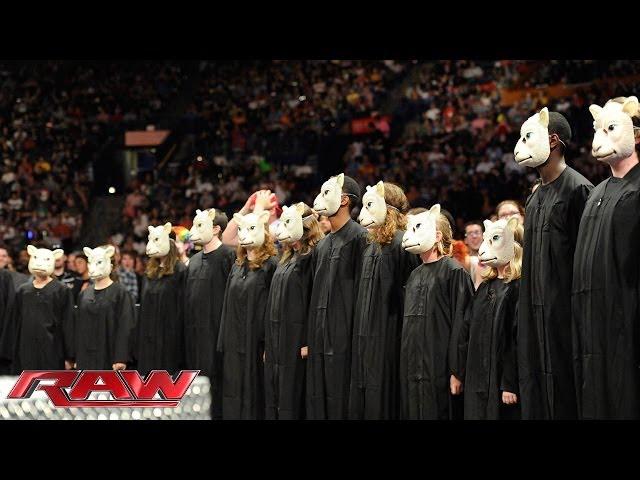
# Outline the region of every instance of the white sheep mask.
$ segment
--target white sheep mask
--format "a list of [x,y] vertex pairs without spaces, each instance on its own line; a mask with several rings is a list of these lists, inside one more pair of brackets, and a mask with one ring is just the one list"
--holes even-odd
[[418,254],[423,253],[431,249],[437,241],[437,220],[440,214],[440,204],[435,204],[428,210],[418,214],[408,215],[407,220],[408,220],[407,229],[403,236],[402,245],[405,250],[411,253]]
[[344,173],[343,173],[331,178],[323,183],[320,192],[314,201],[313,208],[319,214],[327,216],[332,216],[339,210],[342,196],[342,189],[344,182]]
[[50,276],[53,274],[55,267],[55,260],[60,258],[64,255],[64,251],[61,249],[50,250],[45,248],[37,248],[32,245],[27,245],[27,251],[30,256],[28,267],[29,272],[35,276]]
[[111,245],[104,247],[99,247],[92,249],[84,246],[83,251],[87,257],[88,261],[88,269],[89,277],[94,280],[98,280],[107,277],[111,274],[112,268],[111,259],[115,253],[115,248]]
[[292,243],[301,239],[304,233],[303,222],[303,216],[305,209],[305,205],[302,203],[297,203],[290,207],[284,206],[282,212],[278,226],[276,230],[276,237],[279,242],[288,243]]
[[151,226],[148,227],[149,234],[148,235],[148,242],[146,246],[146,255],[153,258],[166,256],[170,250],[170,238],[169,236],[172,230],[172,226],[169,221],[165,224],[157,227]]
[[387,214],[387,206],[384,195],[385,195],[384,183],[380,181],[373,187],[367,186],[362,200],[363,204],[358,220],[363,227],[368,228],[384,225]]
[[263,211],[257,214],[253,213],[242,215],[236,212],[233,217],[238,226],[238,239],[239,245],[245,248],[256,248],[263,245],[265,238],[265,226],[270,216],[269,211]]
[[201,245],[206,245],[213,239],[214,235],[213,231],[214,227],[213,223],[215,218],[216,212],[214,208],[202,211],[197,208],[195,218],[194,216],[192,227],[189,232],[189,238],[194,244]]
[[595,132],[592,144],[592,154],[597,160],[609,163],[613,161],[628,158],[633,152],[635,148],[635,138],[632,118],[638,111],[639,104],[636,96],[626,97],[623,104],[612,101],[607,102],[603,108],[597,105],[591,105],[589,109],[594,119],[593,125]]
[[512,261],[515,255],[514,242],[514,233],[519,223],[518,219],[514,217],[509,219],[502,219],[494,222],[487,220],[483,221],[485,230],[483,236],[483,242],[479,250],[478,260],[484,265],[496,268],[502,267]]
[[514,149],[515,162],[521,165],[534,168],[540,166],[548,160],[550,153],[550,148],[548,127],[549,123],[549,113],[546,106],[541,111],[528,118],[521,127],[520,133],[520,137]]

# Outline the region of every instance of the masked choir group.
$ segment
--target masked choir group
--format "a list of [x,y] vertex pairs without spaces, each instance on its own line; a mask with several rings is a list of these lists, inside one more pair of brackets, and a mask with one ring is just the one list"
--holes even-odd
[[[296,203],[279,211],[269,190],[254,193],[231,221],[218,209],[197,210],[189,238],[202,249],[184,264],[179,259],[170,224],[150,226],[146,254],[150,257],[138,310],[126,289],[113,278],[114,246],[84,247],[92,284],[80,293],[76,306],[70,290],[52,277],[55,260],[64,252],[28,245],[30,280],[15,289],[6,271],[0,269],[0,356],[11,371],[57,369],[137,369],[142,375],[154,370],[196,369],[210,379],[213,419],[640,419],[640,168],[637,151],[640,114],[637,97],[620,97],[589,107],[594,119],[593,157],[610,165],[611,176],[596,187],[564,161],[564,153],[572,131],[564,115],[543,109],[524,122],[514,153],[516,163],[536,169],[541,180],[527,199],[524,224],[516,217],[484,221],[483,241],[478,253],[478,283],[453,256],[452,224],[439,204],[411,210],[401,186],[381,181],[362,192],[358,182],[342,173],[326,180],[312,206]],[[331,231],[324,235],[318,216],[327,216]],[[352,209],[361,207],[357,222],[352,219]]]

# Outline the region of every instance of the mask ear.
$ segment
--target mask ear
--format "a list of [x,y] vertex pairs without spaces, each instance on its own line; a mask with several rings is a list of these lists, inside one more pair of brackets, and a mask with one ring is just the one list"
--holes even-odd
[[93,251],[92,249],[88,247],[84,247],[83,250],[84,253],[89,259],[92,255]]
[[55,249],[53,252],[54,259],[58,259],[62,257],[64,255],[64,251],[61,249]]
[[590,114],[591,113],[594,120],[598,120],[599,119],[603,109],[599,105],[593,104],[589,107]]
[[429,210],[430,214],[433,216],[437,217],[440,213],[441,209],[440,204],[434,204]]
[[267,210],[263,211],[258,214],[258,219],[260,223],[266,223],[269,219],[270,215],[269,211],[265,211]]
[[336,178],[336,183],[341,190],[344,184],[344,173],[340,173]]
[[375,188],[378,195],[384,198],[385,194],[385,190],[383,181],[380,181],[376,184]]
[[196,216],[201,214],[202,213],[200,209],[197,209],[196,212]]
[[154,230],[153,229],[154,227],[150,225],[148,226],[148,230],[150,234],[153,233]]
[[214,220],[215,220],[216,212],[215,208],[212,208],[208,210],[208,214],[211,219]]
[[519,223],[519,222],[518,218],[514,217],[513,217],[509,219],[507,223],[507,229],[508,227],[511,231],[515,232],[516,229]]
[[244,217],[242,214],[238,213],[234,213],[233,218],[235,222],[239,225],[242,225],[244,221]]
[[114,253],[115,255],[115,250],[114,246],[110,245],[106,247],[105,251],[105,255],[109,258],[113,257]]
[[549,122],[549,114],[548,109],[549,108],[545,107],[539,112],[539,121],[542,126],[546,128],[548,128]]
[[488,220],[484,220],[483,223],[486,232],[487,231],[488,231],[492,225],[493,223],[492,221]]
[[34,256],[37,252],[37,248],[32,245],[28,245],[27,248],[28,253],[30,256]]
[[631,116],[635,116],[638,112],[639,103],[637,97],[633,96],[627,98],[623,105],[622,110],[624,112]]
[[297,210],[298,214],[302,216],[303,215],[305,210],[305,206],[304,203],[300,202],[296,204],[295,203],[296,212]]
[[171,233],[172,229],[172,224],[169,222],[168,222],[164,224],[163,229],[164,233],[169,234]]

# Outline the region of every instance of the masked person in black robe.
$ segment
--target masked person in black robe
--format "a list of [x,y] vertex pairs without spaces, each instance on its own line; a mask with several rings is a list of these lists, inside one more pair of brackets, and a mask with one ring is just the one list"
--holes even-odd
[[563,115],[543,109],[529,119],[521,126],[521,137],[514,150],[516,163],[538,169],[542,183],[529,197],[526,204],[524,248],[519,310],[518,344],[521,406],[523,419],[576,419],[576,406],[571,349],[571,315],[570,296],[572,281],[572,262],[580,218],[592,184],[580,174],[565,164],[564,153],[567,143],[571,138],[571,129]]
[[517,360],[517,321],[519,286],[522,258],[523,229],[516,217],[504,219],[495,222],[485,221],[484,240],[479,250],[479,261],[483,268],[483,279],[465,315],[465,320],[458,339],[458,350],[462,358],[460,365],[466,368],[459,373],[464,375],[464,418],[474,420],[519,419]]
[[640,141],[640,115],[637,97],[621,97],[609,101],[603,108],[596,105],[589,107],[594,119],[595,133],[592,146],[592,155],[611,166],[612,175],[593,189],[586,204],[580,224],[574,261],[573,283],[574,351],[579,412],[581,419],[640,419],[640,257],[638,253],[638,239],[640,235],[640,165],[638,159],[638,145]]
[[211,414],[213,419],[222,419],[222,356],[216,351],[225,291],[227,280],[235,259],[234,249],[222,244],[220,237],[228,222],[226,214],[220,210],[210,209],[203,211],[197,210],[189,235],[190,242],[203,246],[202,250],[191,257],[187,270],[187,281],[185,293],[185,330],[186,368],[200,370],[200,374],[209,377],[211,386]]
[[306,332],[313,276],[312,259],[312,252],[316,245],[324,236],[312,210],[305,203],[299,203],[289,207],[284,206],[276,232],[276,238],[282,246],[282,254],[271,283],[265,328],[265,395],[267,419],[294,420],[304,418],[304,402],[306,359],[308,352],[306,340]]
[[236,261],[227,280],[220,330],[218,337],[218,351],[223,354],[223,391],[222,414],[224,420],[257,419],[265,419],[264,357],[265,325],[269,292],[272,278],[277,265],[276,248],[266,225],[270,215],[268,210],[261,210],[257,204],[254,212],[247,215],[236,213],[233,218],[237,225],[238,245]]
[[307,363],[307,419],[346,419],[348,412],[353,321],[363,255],[366,245],[366,229],[351,219],[350,210],[360,202],[361,190],[356,181],[343,174],[331,178],[322,185],[321,191],[314,201],[314,211],[329,218],[333,230],[317,246],[313,254],[314,279],[309,310],[308,339],[309,355]]
[[370,419],[375,420],[398,419],[400,411],[398,374],[404,299],[404,286],[410,274],[420,263],[420,258],[402,248],[402,239],[407,220],[405,214],[410,207],[402,189],[396,185],[380,181],[375,187],[368,186],[363,198],[363,205],[359,218],[360,224],[369,230],[367,247],[364,253],[359,286],[354,324],[349,414],[349,419]]
[[449,420],[453,415],[453,397],[462,394],[463,362],[464,357],[458,349],[458,336],[464,323],[464,314],[474,292],[473,283],[465,268],[451,257],[452,247],[452,236],[450,223],[440,212],[440,206],[436,204],[431,209],[409,215],[407,229],[403,237],[402,245],[408,252],[420,255],[423,263],[411,272],[405,288],[404,318],[401,341],[400,362],[401,419]]
[[93,284],[79,294],[77,307],[75,314],[76,368],[96,370],[124,370],[130,360],[129,349],[130,335],[135,319],[134,301],[125,286],[113,280],[116,275],[113,271],[115,259],[115,248],[111,245],[93,249],[86,247],[83,250],[88,259],[88,271]]
[[63,255],[61,248],[53,251],[45,248],[37,248],[30,245],[26,248],[30,256],[29,271],[34,277],[32,282],[22,284],[17,290],[9,323],[5,326],[0,344],[0,356],[11,360],[11,371],[16,374],[24,370],[59,370],[72,368],[75,356],[74,348],[73,303],[72,292],[53,277],[55,259]]
[[184,292],[186,268],[179,258],[179,254],[174,241],[168,237],[173,229],[168,221],[164,226],[149,226],[149,232],[146,253],[150,258],[147,265],[146,278],[143,286],[134,340],[134,352],[133,356],[137,363],[137,370],[144,375],[155,369],[166,370],[172,374],[185,366],[184,331]]
[[[13,278],[7,269],[0,269],[0,340],[2,337],[2,333],[7,325],[9,324],[15,298],[15,288]],[[8,358],[3,358],[0,354],[0,375],[6,375],[10,374],[10,355],[7,355]]]

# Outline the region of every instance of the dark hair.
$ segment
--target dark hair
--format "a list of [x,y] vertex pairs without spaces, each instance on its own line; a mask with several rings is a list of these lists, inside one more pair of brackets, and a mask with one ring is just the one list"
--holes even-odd
[[567,120],[561,113],[555,112],[549,112],[549,121],[548,130],[549,134],[556,134],[563,143],[562,148],[564,152],[568,143],[572,138],[572,131],[570,126]]
[[215,209],[215,216],[213,220],[213,226],[220,226],[220,231],[218,234],[218,238],[222,238],[222,232],[226,229],[228,222],[228,218],[225,212],[219,209]]
[[351,177],[345,175],[342,188],[342,193],[348,196],[349,200],[349,211],[351,211],[353,207],[358,206],[361,200],[361,188],[359,184]]
[[455,237],[456,233],[456,224],[454,219],[452,215],[449,211],[445,209],[441,209],[441,214],[446,217],[450,225],[452,232],[452,237]]
[[466,233],[466,229],[468,226],[477,225],[481,227],[482,230],[483,228],[483,222],[481,221],[469,221],[464,224],[464,230]]
[[135,261],[137,257],[138,256],[136,252],[132,250],[125,250],[121,252],[121,257],[128,256],[132,257]]

